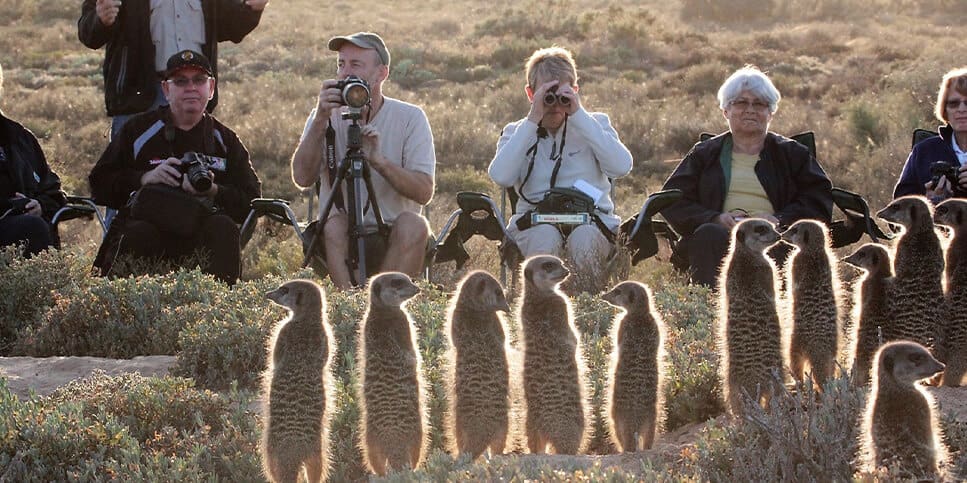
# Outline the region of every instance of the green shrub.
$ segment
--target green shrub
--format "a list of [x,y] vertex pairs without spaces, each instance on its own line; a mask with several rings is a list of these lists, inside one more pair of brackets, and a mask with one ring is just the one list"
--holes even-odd
[[266,345],[275,324],[287,316],[287,311],[270,303],[263,295],[279,285],[278,279],[266,278],[255,281],[238,283],[232,290],[215,292],[210,304],[200,305],[197,313],[178,335],[178,346],[182,349],[178,354],[177,364],[172,370],[172,374],[192,377],[199,386],[214,389],[223,389],[235,384],[244,388],[255,389],[259,387],[262,372],[266,366]]
[[695,477],[703,481],[850,481],[854,472],[851,462],[858,451],[858,420],[864,406],[865,389],[851,387],[847,376],[828,381],[822,394],[817,394],[810,384],[796,386],[796,394],[785,391],[773,398],[768,411],[750,403],[749,412],[744,418],[731,420],[727,425],[711,424],[698,442],[692,463]]
[[54,296],[55,304],[37,324],[24,328],[17,337],[17,343],[12,352],[18,355],[39,356],[68,355],[130,358],[139,355],[174,355],[179,351],[178,335],[189,320],[199,320],[211,307],[215,294],[225,291],[225,286],[196,270],[191,272],[179,271],[169,276],[147,276],[117,279],[93,278],[88,287],[72,285]]
[[25,327],[35,323],[45,311],[56,302],[52,294],[70,286],[84,286],[88,281],[86,274],[90,266],[90,261],[65,251],[49,250],[29,259],[24,259],[18,248],[11,246],[0,249],[0,294],[4,294],[0,299],[0,355],[6,355],[14,343],[17,332]]

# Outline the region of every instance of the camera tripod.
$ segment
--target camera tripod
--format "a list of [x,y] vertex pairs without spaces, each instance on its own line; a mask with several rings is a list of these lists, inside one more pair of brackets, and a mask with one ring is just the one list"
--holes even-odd
[[[312,253],[320,237],[324,236],[321,231],[337,198],[341,196],[344,185],[347,195],[344,200],[349,226],[348,233],[350,240],[348,264],[352,284],[356,286],[364,286],[368,277],[366,258],[366,236],[376,234],[387,235],[389,230],[382,218],[373,190],[370,169],[362,150],[361,137],[361,127],[358,122],[360,117],[359,112],[350,111],[342,114],[343,118],[353,120],[347,131],[347,148],[345,156],[336,168],[335,177],[330,180],[330,192],[320,212],[320,232],[316,234],[308,249],[308,253]],[[365,208],[362,191],[365,186],[367,196],[366,203],[372,208],[377,226],[365,226],[364,221]],[[351,178],[352,182],[347,182],[347,178]]]

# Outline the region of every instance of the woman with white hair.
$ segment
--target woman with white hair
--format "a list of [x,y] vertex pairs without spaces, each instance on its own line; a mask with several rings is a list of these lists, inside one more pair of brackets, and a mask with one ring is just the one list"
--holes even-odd
[[721,262],[728,248],[730,230],[739,221],[748,217],[764,218],[783,228],[800,219],[816,219],[828,224],[832,213],[831,182],[823,169],[804,145],[768,130],[782,96],[768,77],[755,67],[748,66],[735,72],[723,83],[718,92],[718,102],[729,128],[726,132],[695,145],[665,182],[663,189],[679,189],[684,193],[682,199],[661,213],[682,237],[674,255],[677,266],[687,267],[693,282],[711,287],[715,286]]

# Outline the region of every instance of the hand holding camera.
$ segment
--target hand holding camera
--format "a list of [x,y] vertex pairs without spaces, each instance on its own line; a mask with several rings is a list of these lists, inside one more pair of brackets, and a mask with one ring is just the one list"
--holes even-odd
[[933,191],[935,196],[944,196],[967,197],[967,189],[963,188],[961,182],[960,177],[967,174],[963,173],[960,166],[943,161],[936,161],[930,165],[930,170],[932,178],[927,187],[928,190]]
[[351,75],[342,80],[332,79],[324,81],[317,106],[316,120],[327,121],[333,109],[348,106],[351,113],[359,114],[364,106],[369,103],[371,94],[368,83],[355,75]]
[[25,214],[40,216],[42,213],[42,208],[38,201],[26,197],[20,193],[16,193],[16,196],[8,199],[4,202],[0,201],[0,215],[7,216],[13,216]]

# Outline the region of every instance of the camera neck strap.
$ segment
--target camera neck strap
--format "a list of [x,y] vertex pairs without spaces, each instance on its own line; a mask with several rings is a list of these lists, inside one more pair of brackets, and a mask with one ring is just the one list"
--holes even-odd
[[[524,188],[532,173],[540,140],[549,136],[546,129],[539,123],[537,133],[538,139],[531,146],[526,153],[529,158],[527,171],[518,191],[518,195],[527,202],[532,205],[536,205],[537,202],[530,200],[523,194]],[[566,142],[568,115],[565,115],[560,146],[557,145],[556,139],[552,138],[553,142],[551,149],[550,158],[555,164],[550,178],[549,189],[555,186],[557,178],[563,159],[563,154]]]

